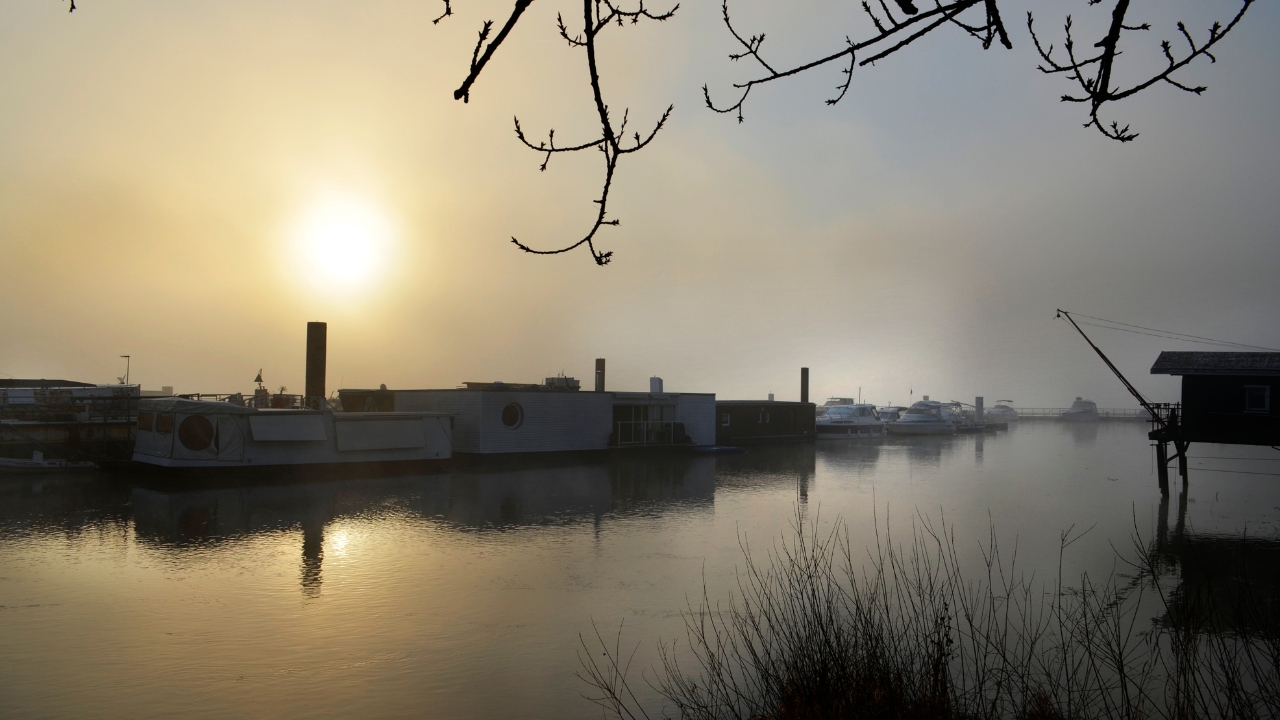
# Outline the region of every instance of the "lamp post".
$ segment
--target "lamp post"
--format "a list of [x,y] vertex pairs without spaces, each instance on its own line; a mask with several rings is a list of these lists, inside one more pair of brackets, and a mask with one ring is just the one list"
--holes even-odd
[[118,357],[126,359],[126,368],[125,385],[129,384],[130,369],[131,363],[131,355],[122,355]]

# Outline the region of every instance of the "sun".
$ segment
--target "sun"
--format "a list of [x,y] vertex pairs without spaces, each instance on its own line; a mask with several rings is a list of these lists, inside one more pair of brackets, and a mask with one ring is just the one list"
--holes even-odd
[[365,285],[377,277],[387,264],[387,257],[394,239],[393,226],[387,214],[373,201],[354,194],[335,192],[326,192],[316,197],[299,215],[292,230],[293,249],[301,261],[301,267],[308,280],[323,287],[349,289]]

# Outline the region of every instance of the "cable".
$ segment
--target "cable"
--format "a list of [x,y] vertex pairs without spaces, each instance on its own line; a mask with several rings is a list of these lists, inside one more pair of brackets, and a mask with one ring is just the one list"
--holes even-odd
[[1280,461],[1280,458],[1247,457],[1229,457],[1207,456],[1188,456],[1188,459],[1228,460],[1245,460],[1268,461]]
[[[1188,334],[1149,328],[1143,326],[1091,316],[1075,313],[1071,314],[1078,315],[1098,321],[1135,328],[1142,330],[1195,339],[1216,342],[1231,345],[1238,345],[1246,347],[1259,347],[1241,343],[1237,343],[1229,341],[1219,341],[1202,336],[1197,336]],[[1264,348],[1268,350],[1276,350],[1272,348]]]
[[[1119,325],[1124,327],[1111,327],[1107,325],[1098,325],[1094,323],[1082,323],[1095,327],[1133,333],[1200,343],[1264,351],[1280,352],[1280,349],[1221,340],[1171,331],[1166,331],[1072,312],[1073,316],[1087,318],[1112,325]],[[1123,328],[1136,328],[1136,330],[1127,330]],[[1139,330],[1147,332],[1136,332]]]
[[1280,473],[1272,473],[1256,472],[1232,470],[1213,469],[1205,468],[1194,468],[1198,471],[1223,473],[1256,475],[1269,476],[1275,476],[1280,477]]

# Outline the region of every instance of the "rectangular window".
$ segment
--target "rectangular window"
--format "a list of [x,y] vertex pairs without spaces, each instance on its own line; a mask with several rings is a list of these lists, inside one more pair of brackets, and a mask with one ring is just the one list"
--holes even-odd
[[167,413],[163,413],[156,416],[156,423],[155,432],[163,434],[171,434],[173,430],[173,426],[174,418],[173,414]]
[[1269,412],[1269,396],[1270,386],[1245,386],[1245,412]]
[[726,412],[722,414],[722,426],[726,427],[730,426],[730,414]]
[[152,431],[154,424],[154,414],[150,412],[139,412],[138,417],[138,430],[143,431]]

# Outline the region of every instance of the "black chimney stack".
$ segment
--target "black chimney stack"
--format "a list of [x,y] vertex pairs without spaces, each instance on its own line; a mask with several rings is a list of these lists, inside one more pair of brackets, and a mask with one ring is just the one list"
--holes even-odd
[[809,402],[809,368],[805,367],[801,367],[801,381],[800,402],[805,403]]
[[327,349],[327,322],[308,322],[307,327],[306,367],[305,394],[306,398],[319,398],[318,403],[323,403],[325,396],[325,384]]
[[605,359],[603,358],[596,359],[595,374],[595,392],[605,392]]

